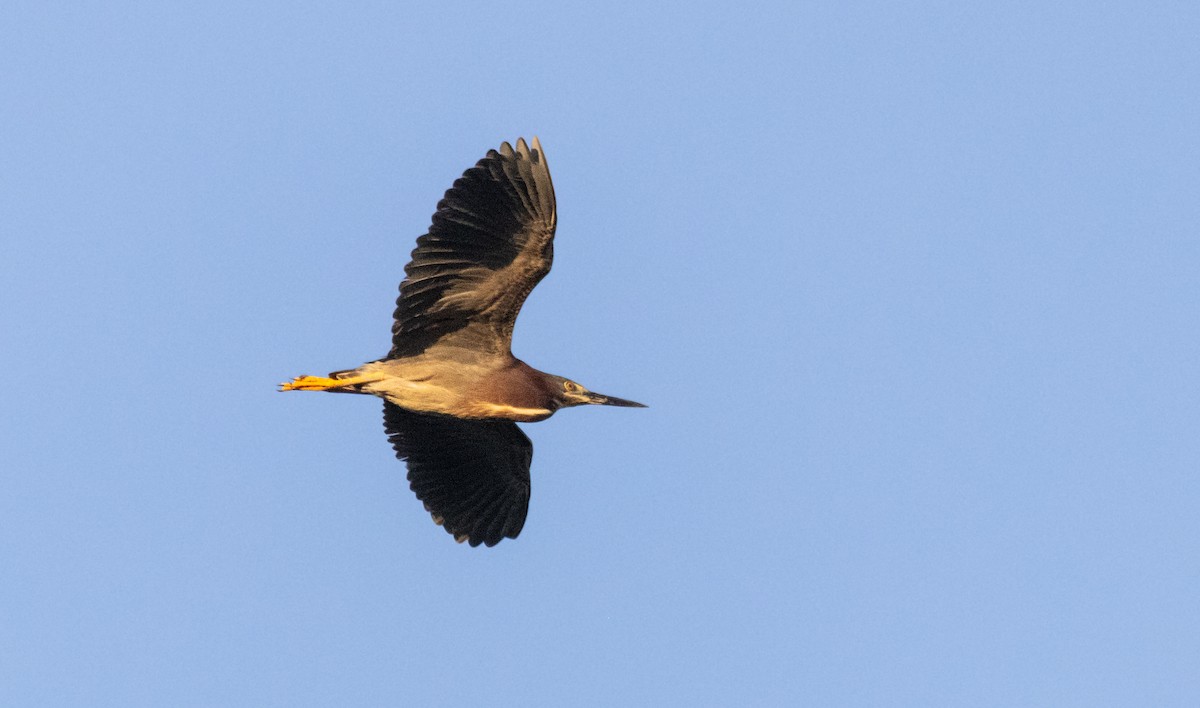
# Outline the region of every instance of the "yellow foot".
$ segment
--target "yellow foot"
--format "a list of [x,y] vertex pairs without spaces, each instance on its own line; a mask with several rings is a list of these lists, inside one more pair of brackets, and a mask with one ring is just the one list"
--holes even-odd
[[343,388],[381,380],[383,376],[373,375],[340,379],[333,379],[324,377],[306,376],[298,376],[291,381],[279,384],[279,391],[301,390],[306,391],[324,391]]
[[299,376],[288,382],[279,384],[279,391],[302,390],[327,390],[343,384],[339,381],[329,378],[310,376]]

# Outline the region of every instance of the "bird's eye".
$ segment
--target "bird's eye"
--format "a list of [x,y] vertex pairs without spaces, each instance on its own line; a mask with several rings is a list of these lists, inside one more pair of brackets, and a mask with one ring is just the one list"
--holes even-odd
[[580,390],[580,386],[570,381],[564,381],[564,390],[569,393],[576,393]]

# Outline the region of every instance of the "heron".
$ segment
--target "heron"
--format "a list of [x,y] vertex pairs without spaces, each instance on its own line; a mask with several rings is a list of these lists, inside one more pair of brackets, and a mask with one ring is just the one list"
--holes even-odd
[[571,379],[538,371],[512,355],[511,342],[515,322],[525,299],[551,268],[557,217],[555,196],[546,157],[537,136],[529,146],[521,137],[514,148],[506,141],[464,172],[439,202],[427,233],[418,238],[395,305],[391,350],[384,358],[322,377],[304,375],[279,385],[280,391],[320,391],[373,395],[383,399],[384,428],[398,458],[406,462],[410,487],[435,521],[460,542],[491,547],[505,538],[517,538],[524,525],[529,505],[532,443],[516,423],[542,421],[562,408],[584,405],[646,407],[633,401],[592,392]]

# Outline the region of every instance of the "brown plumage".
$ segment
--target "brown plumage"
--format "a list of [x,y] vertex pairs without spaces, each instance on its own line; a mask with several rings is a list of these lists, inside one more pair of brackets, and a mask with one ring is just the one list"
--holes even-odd
[[530,492],[529,471],[533,445],[515,423],[543,420],[562,407],[590,404],[642,407],[639,403],[593,393],[573,381],[535,370],[511,355],[511,336],[518,313],[529,293],[550,270],[557,217],[553,186],[541,143],[534,137],[532,148],[519,138],[515,149],[505,142],[458,178],[440,201],[428,232],[417,240],[396,305],[392,348],[386,358],[324,377],[301,376],[281,386],[282,390],[318,390],[371,394],[384,398],[385,429],[398,457],[408,462],[410,486],[436,521],[460,541],[491,546],[506,537],[515,538],[524,526]]

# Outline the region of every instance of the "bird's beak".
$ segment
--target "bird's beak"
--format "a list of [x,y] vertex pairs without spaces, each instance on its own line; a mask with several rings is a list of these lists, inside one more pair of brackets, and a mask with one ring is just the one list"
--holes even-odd
[[643,404],[628,400],[587,391],[584,395],[585,403],[589,404],[606,405],[624,407],[639,407],[643,408],[648,407]]

